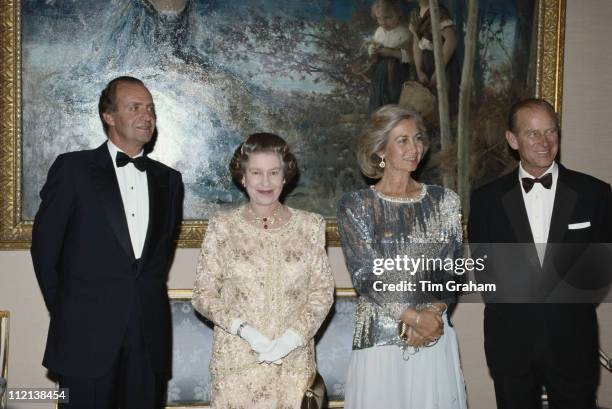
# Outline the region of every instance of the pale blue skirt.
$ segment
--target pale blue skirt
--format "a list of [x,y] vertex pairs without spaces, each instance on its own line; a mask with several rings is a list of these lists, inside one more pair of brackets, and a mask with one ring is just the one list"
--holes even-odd
[[457,339],[454,329],[449,324],[444,314],[445,327],[444,334],[434,346],[422,349],[407,360],[403,359],[403,351],[396,345],[380,346],[352,351],[345,390],[345,409],[467,409],[465,384],[460,364]]

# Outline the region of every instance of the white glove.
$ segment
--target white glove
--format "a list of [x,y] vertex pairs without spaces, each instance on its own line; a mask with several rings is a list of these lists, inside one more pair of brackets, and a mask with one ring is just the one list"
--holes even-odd
[[273,350],[260,353],[258,359],[261,362],[275,362],[285,357],[295,349],[303,345],[302,337],[297,333],[291,329],[287,329],[284,334],[273,342]]
[[238,335],[248,343],[253,351],[259,354],[269,352],[273,350],[275,344],[267,337],[259,332],[257,329],[245,323],[243,320],[235,319],[230,326],[230,332],[236,335]]

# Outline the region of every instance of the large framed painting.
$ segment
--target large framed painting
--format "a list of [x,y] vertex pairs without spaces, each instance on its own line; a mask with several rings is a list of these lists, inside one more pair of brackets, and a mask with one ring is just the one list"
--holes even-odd
[[[178,245],[186,247],[199,246],[210,214],[245,202],[244,194],[232,182],[226,167],[233,152],[247,134],[262,131],[277,133],[289,142],[298,159],[301,177],[286,197],[287,205],[321,213],[328,221],[328,244],[338,245],[335,204],[343,192],[364,188],[368,182],[361,176],[355,157],[358,135],[368,117],[375,78],[368,63],[368,46],[372,44],[377,23],[371,12],[372,0],[247,0],[239,2],[212,0],[8,0],[0,2],[0,247],[5,248],[26,248],[30,245],[32,221],[39,205],[38,195],[54,157],[65,151],[95,148],[106,140],[96,111],[100,91],[110,79],[124,74],[141,78],[152,91],[158,114],[158,136],[151,156],[181,171],[185,185],[184,219]],[[505,112],[511,103],[524,94],[546,97],[559,110],[561,103],[565,0],[480,0],[472,105],[472,140],[475,183],[502,172],[508,164],[501,141]],[[440,0],[450,15],[459,42],[454,54],[461,70],[467,0]],[[439,183],[437,169],[445,163],[433,143],[432,158],[421,174],[426,182]],[[399,21],[406,26],[415,1],[400,1]]]

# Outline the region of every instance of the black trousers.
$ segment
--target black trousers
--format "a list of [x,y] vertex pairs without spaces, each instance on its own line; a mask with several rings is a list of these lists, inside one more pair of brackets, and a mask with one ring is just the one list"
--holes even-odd
[[557,359],[553,357],[548,346],[541,342],[537,342],[535,358],[529,370],[524,373],[514,373],[510,374],[490,372],[493,378],[498,409],[542,409],[542,386],[546,388],[549,409],[597,409],[596,403],[597,375],[592,373],[581,373],[577,370],[572,371],[561,368]]
[[59,405],[63,409],[155,409],[164,407],[167,388],[167,376],[154,373],[150,364],[148,353],[145,347],[140,322],[139,299],[135,296],[135,301],[131,310],[127,330],[119,352],[109,372],[98,378],[87,378],[75,376],[66,376],[60,375],[60,388],[69,388],[69,403]]

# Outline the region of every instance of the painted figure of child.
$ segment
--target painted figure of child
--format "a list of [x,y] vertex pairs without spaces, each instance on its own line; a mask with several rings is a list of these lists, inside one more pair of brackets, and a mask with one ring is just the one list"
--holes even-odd
[[368,110],[370,114],[382,105],[398,103],[404,82],[413,79],[414,73],[411,65],[412,61],[411,50],[412,36],[408,27],[401,23],[401,10],[399,0],[375,0],[372,6],[371,13],[379,25],[368,47],[368,55],[377,58],[371,70],[371,86]]
[[[432,25],[428,0],[418,0],[417,5],[411,12],[409,16],[409,27],[413,40],[413,52],[415,68],[418,81],[429,88],[433,93],[437,94],[436,68],[434,59]],[[442,49],[443,69],[446,75],[449,103],[449,107],[452,113],[457,111],[460,76],[458,62],[454,56],[457,45],[457,36],[453,20],[449,11],[444,5],[440,4],[439,9],[440,26],[442,42]]]

